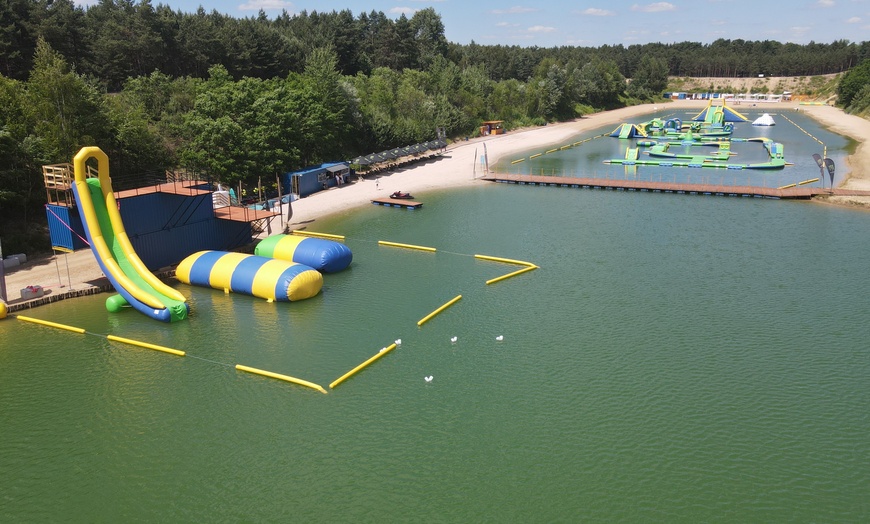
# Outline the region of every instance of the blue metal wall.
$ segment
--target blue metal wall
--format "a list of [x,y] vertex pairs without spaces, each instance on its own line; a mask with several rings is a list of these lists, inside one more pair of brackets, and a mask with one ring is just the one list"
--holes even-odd
[[53,246],[60,247],[71,250],[75,250],[88,247],[87,243],[81,239],[86,239],[83,225],[76,207],[70,208],[52,204],[46,205],[46,210],[51,241]]
[[215,219],[211,193],[197,196],[185,196],[166,193],[153,193],[121,199],[120,204],[121,216],[128,236],[138,255],[150,270],[176,264],[191,253],[202,250],[231,250],[252,242],[250,223]]
[[164,193],[151,193],[148,194],[125,198],[120,200],[119,210],[126,230],[132,240],[133,235],[144,233],[149,233],[160,230],[169,230],[183,225],[201,221],[212,220],[214,215],[211,194],[194,196],[195,197]]
[[[232,250],[252,242],[251,223],[218,219],[214,217],[211,193],[194,197],[163,193],[153,193],[120,199],[119,206],[124,227],[133,247],[144,264],[152,270],[175,264],[192,253],[202,250]],[[89,247],[79,237],[86,238],[78,209],[54,205],[46,207],[52,245],[73,250]]]
[[252,241],[250,224],[246,222],[236,222],[225,220],[214,219],[185,225],[166,230],[159,230],[130,236],[130,241],[138,255],[149,269],[156,269],[176,264],[192,253],[203,250],[229,251],[248,244]]

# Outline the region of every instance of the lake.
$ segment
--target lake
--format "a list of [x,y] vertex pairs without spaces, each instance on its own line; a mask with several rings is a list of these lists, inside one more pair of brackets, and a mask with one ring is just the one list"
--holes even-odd
[[[349,521],[506,522],[646,521],[731,522],[866,521],[870,515],[870,350],[867,343],[870,299],[865,282],[870,251],[870,214],[859,210],[791,201],[492,184],[415,195],[426,204],[418,211],[370,206],[315,222],[311,230],[345,235],[355,259],[348,271],[325,276],[322,294],[289,305],[175,283],[190,299],[194,314],[185,322],[163,325],[135,312],[106,313],[103,295],[58,302],[24,314],[87,329],[83,336],[10,319],[0,322],[0,517],[5,521]],[[607,137],[547,158],[544,169],[613,175],[625,168],[600,164],[626,145]],[[764,131],[786,144],[786,158],[796,164],[772,175],[771,183],[819,175],[810,155],[822,146],[774,116],[778,126]],[[326,394],[235,370],[243,364],[327,385],[399,338],[402,345]],[[828,154],[839,163],[850,144],[797,115],[787,115],[827,144]],[[527,261],[540,268],[488,286],[485,282],[520,267],[476,258],[475,253]],[[107,333],[187,351],[184,358],[108,341]],[[687,176],[673,168],[637,169],[638,176]],[[379,239],[436,248],[435,253],[378,245]],[[418,328],[417,321],[459,294],[463,298]]]

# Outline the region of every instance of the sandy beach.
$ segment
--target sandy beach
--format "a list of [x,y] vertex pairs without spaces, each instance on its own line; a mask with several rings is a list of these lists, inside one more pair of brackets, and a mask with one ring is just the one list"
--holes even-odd
[[[369,205],[372,199],[386,197],[395,190],[413,193],[434,189],[487,183],[474,178],[475,158],[482,153],[485,141],[490,165],[496,163],[501,157],[527,150],[565,143],[576,134],[602,126],[634,121],[638,116],[657,109],[668,112],[685,108],[702,109],[707,103],[703,101],[677,101],[669,103],[641,105],[595,114],[570,122],[549,125],[545,127],[518,131],[495,137],[489,137],[451,144],[445,154],[439,159],[381,175],[377,182],[371,179],[316,194],[294,202],[290,228],[295,229],[308,226],[316,230],[311,221],[357,206]],[[870,136],[870,121],[849,115],[832,106],[802,106],[795,103],[759,103],[758,107],[768,108],[772,111],[797,110],[805,112],[836,133],[850,137],[860,144],[856,153],[849,160],[849,165],[837,167],[849,172],[847,180],[842,186],[857,189],[870,189],[870,179],[865,166],[870,164],[870,154],[863,137]],[[870,205],[870,199],[853,197],[828,197],[831,202]],[[273,231],[282,229],[277,218],[273,224]],[[482,175],[478,164],[476,176]]]
[[[523,151],[561,145],[577,134],[600,127],[634,121],[638,116],[658,109],[666,112],[703,108],[707,102],[686,100],[636,106],[590,115],[574,121],[452,143],[440,157],[357,181],[303,198],[292,203],[292,217],[287,224],[287,205],[282,208],[282,216],[273,218],[271,228],[273,233],[281,232],[286,224],[292,229],[307,228],[316,231],[318,219],[371,203],[371,199],[388,197],[391,192],[399,190],[413,194],[435,189],[483,184],[480,164],[474,160],[482,155],[485,142],[490,166],[506,155],[518,154]],[[10,305],[22,304],[18,290],[31,285],[40,285],[50,294],[58,296],[77,290],[106,287],[107,283],[89,249],[74,253],[29,261],[21,266],[7,270],[6,285]],[[859,143],[856,153],[848,158],[848,166],[838,166],[838,171],[847,177],[841,187],[870,190],[870,180],[866,166],[870,165],[870,151],[865,140],[870,134],[870,121],[845,114],[842,110],[829,106],[806,106],[795,103],[758,103],[756,107],[772,111],[797,110],[805,112],[835,133],[849,137]],[[823,201],[839,205],[870,207],[870,197],[827,197]]]

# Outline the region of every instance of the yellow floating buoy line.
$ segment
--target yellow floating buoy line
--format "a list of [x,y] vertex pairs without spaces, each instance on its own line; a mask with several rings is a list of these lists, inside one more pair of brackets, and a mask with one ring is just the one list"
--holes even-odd
[[[161,352],[178,356],[187,356],[186,352],[172,348],[108,334],[104,335],[96,333],[90,333],[81,328],[21,315],[15,315],[19,320],[45,326],[81,334],[87,334],[106,338],[107,340],[150,349]],[[263,376],[277,379],[311,388],[319,391],[323,393],[328,393],[325,389],[315,383],[294,377],[271,372],[238,364],[234,368],[242,371]],[[229,365],[200,357],[191,356],[194,358],[230,367]]]
[[518,265],[529,266],[535,266],[532,263],[519,260],[497,257],[479,254],[475,254],[474,257],[479,259],[500,262]]
[[538,266],[529,262],[519,260],[475,254],[474,257],[479,259],[505,263],[524,266],[524,268],[486,281],[486,285],[493,284],[521,274],[527,272],[538,269]]
[[[14,316],[23,321],[72,332],[103,337],[107,340],[140,347],[178,356],[188,356],[186,352],[177,349],[113,335],[106,335],[88,332],[82,328],[21,315]],[[236,363],[235,369],[241,371],[291,383],[314,389],[323,393],[328,393],[323,387],[313,382]],[[501,281],[538,268],[538,266],[529,262],[513,259],[476,254],[475,258],[485,260],[524,266],[523,268],[508,274],[486,281],[486,285]],[[329,385],[332,390],[337,386],[397,347],[398,341],[382,349],[376,354]],[[458,295],[418,321],[417,326],[421,326],[463,298]],[[436,252],[436,248],[402,243],[383,241],[377,241],[381,245],[432,252]],[[345,236],[296,230],[293,234],[343,240]],[[194,358],[229,367],[231,365],[192,355],[188,355]]]
[[[528,156],[528,161],[541,156],[544,154],[548,154],[572,148],[582,144],[589,141],[607,136],[609,135],[605,132],[604,134],[598,135],[575,142],[571,144],[567,144],[554,149],[550,149],[542,153],[538,153]],[[511,161],[511,165],[516,164],[526,161],[526,158],[522,158]]]
[[342,235],[329,234],[325,233],[312,232],[305,230],[292,230],[291,234],[299,236],[313,237],[329,239],[340,241],[344,241],[346,236]]
[[402,248],[425,251],[430,252],[436,252],[436,248],[407,244],[385,241],[378,241],[379,245]]
[[823,146],[823,157],[827,156],[826,155],[826,145],[824,142],[807,131],[806,130],[783,114],[780,114],[784,119],[788,121],[808,136]]
[[428,321],[443,311],[457,302],[462,298],[462,295],[458,295],[429,314],[427,315],[417,322],[417,326],[421,326]]
[[798,183],[798,185],[804,185],[814,183],[819,181],[820,180],[817,176],[816,178],[805,180]]
[[493,279],[487,280],[486,283],[488,285],[510,278],[521,274],[527,272],[534,270],[539,266],[531,265],[518,270],[508,274],[497,277]]
[[105,337],[109,340],[137,346],[179,356],[185,356],[186,352],[158,345],[120,337],[113,335],[108,335]]
[[329,384],[330,389],[333,389],[340,384],[377,360],[397,347],[397,343],[394,343],[382,349],[376,354]]
[[262,376],[276,379],[314,389],[327,395],[327,391],[321,386],[315,383],[301,379],[286,375],[271,372],[239,364],[236,364],[235,369]]
[[20,315],[16,315],[16,318],[20,320],[45,326],[60,329],[77,333],[81,334],[85,334],[87,332],[84,329],[76,327],[44,320],[34,318],[26,316]]
[[793,183],[791,184],[786,185],[782,186],[780,186],[776,189],[786,189],[791,188],[796,186],[798,184]]

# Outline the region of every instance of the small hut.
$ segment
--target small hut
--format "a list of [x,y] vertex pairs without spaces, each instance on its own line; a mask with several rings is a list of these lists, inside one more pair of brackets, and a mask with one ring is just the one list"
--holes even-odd
[[480,135],[483,136],[504,134],[504,128],[502,127],[503,121],[486,121],[481,123],[480,130]]

